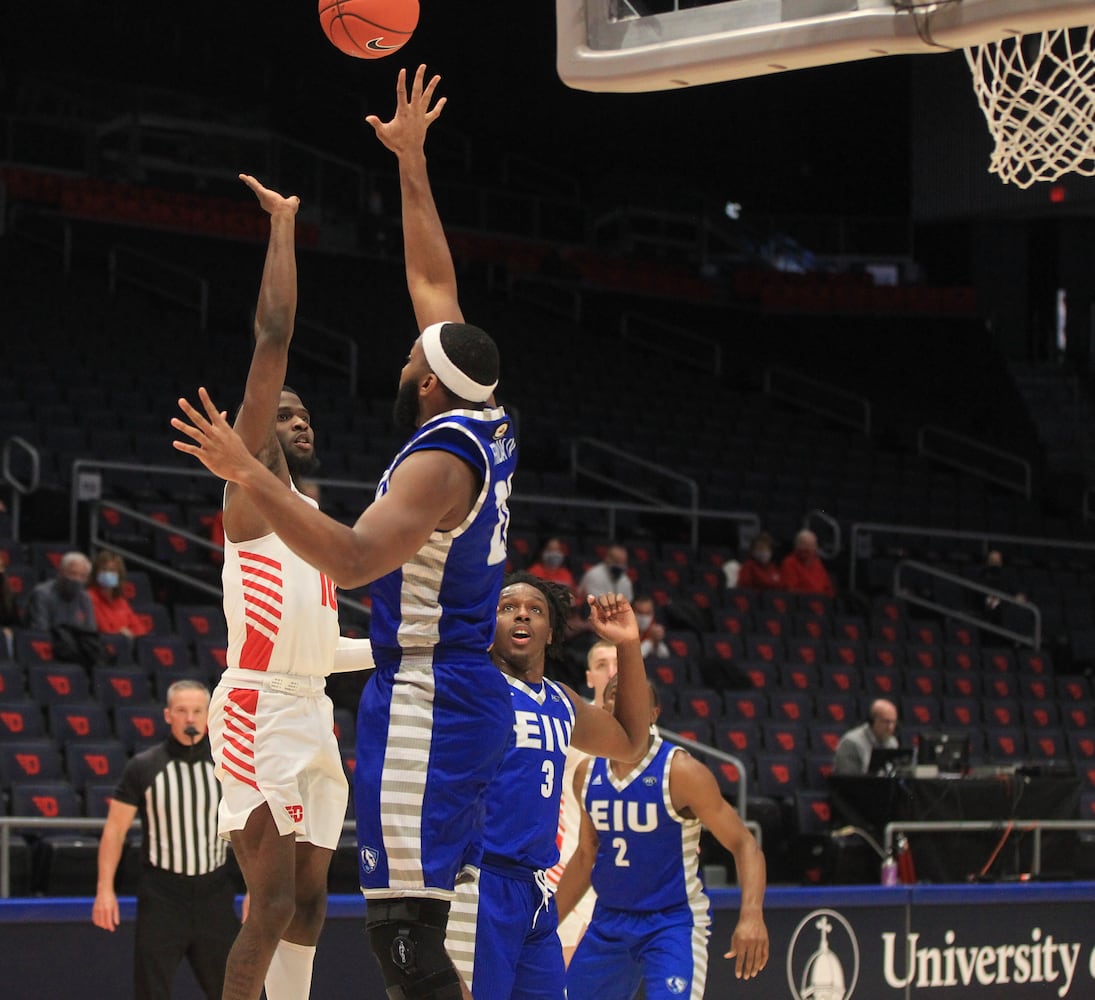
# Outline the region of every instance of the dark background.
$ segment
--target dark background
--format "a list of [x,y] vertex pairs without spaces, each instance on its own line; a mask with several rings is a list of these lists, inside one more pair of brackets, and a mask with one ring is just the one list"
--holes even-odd
[[[553,2],[423,0],[418,29],[401,51],[378,61],[358,60],[341,54],[323,36],[314,4],[304,0],[228,3],[200,0],[176,6],[89,3],[61,0],[48,6],[6,3],[0,53],[8,102],[16,102],[20,75],[94,76],[209,95],[223,111],[356,158],[376,155],[375,142],[357,125],[365,113],[390,114],[396,70],[423,62],[443,76],[442,92],[449,96],[444,127],[471,136],[482,169],[502,151],[516,152],[580,178],[592,196],[677,202],[700,190],[741,202],[749,211],[904,212],[908,206],[909,57],[874,60],[670,92],[643,94],[594,94],[567,89],[555,72],[555,10]],[[973,103],[968,89],[959,96]]]

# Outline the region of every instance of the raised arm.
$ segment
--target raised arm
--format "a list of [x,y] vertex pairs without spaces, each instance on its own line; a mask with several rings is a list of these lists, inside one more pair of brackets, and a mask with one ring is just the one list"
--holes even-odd
[[256,195],[262,208],[270,215],[270,233],[255,315],[255,347],[245,387],[243,402],[234,425],[251,454],[258,455],[266,448],[276,453],[279,466],[288,482],[284,459],[273,435],[281,391],[285,380],[289,346],[293,334],[297,301],[297,281],[295,251],[295,220],[300,200],[295,196],[287,198],[263,186],[253,177],[241,173],[240,178]]
[[[577,845],[573,854],[566,864],[555,895],[559,923],[563,921],[590,887],[592,867],[596,856],[599,839],[584,805],[583,794],[586,774],[591,761],[583,760],[575,770],[573,788],[567,791],[573,794],[580,810],[580,824]],[[603,709],[595,709],[607,715]]]
[[724,957],[735,958],[735,977],[748,979],[754,977],[766,966],[769,953],[768,933],[764,923],[762,909],[766,883],[766,866],[764,856],[738,814],[723,797],[714,777],[706,767],[685,753],[675,753],[672,758],[670,777],[670,794],[675,809],[683,815],[694,815],[733,856],[741,889],[741,903],[738,922],[733,932],[730,948]]
[[440,77],[435,75],[424,85],[426,66],[419,65],[408,96],[406,70],[401,68],[397,81],[395,114],[389,122],[383,122],[373,114],[366,118],[383,144],[397,156],[401,191],[406,277],[419,331],[436,322],[464,322],[459,305],[455,271],[450,251],[430,187],[424,145],[427,129],[439,116],[446,102],[444,96],[430,107]]
[[198,392],[205,411],[204,415],[183,398],[178,402],[191,424],[174,417],[171,425],[196,443],[173,441],[175,449],[194,455],[219,478],[238,484],[287,546],[345,590],[364,585],[401,566],[424,545],[433,531],[453,529],[466,515],[478,485],[471,467],[450,453],[434,450],[416,451],[400,463],[390,480],[388,492],[370,505],[350,528],[306,504],[249,452],[227,421],[227,414],[218,410],[204,387]]
[[629,602],[620,595],[605,594],[597,598],[588,598],[591,614],[590,621],[599,637],[617,646],[618,678],[615,715],[590,705],[568,689],[567,693],[575,708],[575,723],[571,741],[576,748],[592,755],[628,762],[640,761],[648,749],[650,726],[652,721],[650,696],[640,646],[638,625]]
[[[295,250],[295,218],[300,202],[296,196],[287,198],[265,187],[249,175],[241,174],[240,178],[255,194],[261,206],[270,216],[270,232],[255,316],[255,345],[245,386],[243,402],[235,421],[235,427],[245,446],[284,483],[289,483],[289,474],[284,455],[275,434],[282,388],[285,380],[290,342],[293,334],[297,301],[297,284]],[[238,502],[238,490],[230,483],[226,492],[224,527],[228,539],[239,541],[267,534],[270,528],[252,505]]]

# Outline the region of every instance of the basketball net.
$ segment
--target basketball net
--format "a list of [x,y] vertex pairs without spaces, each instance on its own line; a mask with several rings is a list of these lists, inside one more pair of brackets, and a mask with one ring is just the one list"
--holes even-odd
[[965,54],[973,76],[975,92],[995,143],[988,170],[1005,181],[1026,189],[1037,182],[1050,182],[1069,172],[1095,176],[1095,27],[1069,29],[1061,28],[968,47]]

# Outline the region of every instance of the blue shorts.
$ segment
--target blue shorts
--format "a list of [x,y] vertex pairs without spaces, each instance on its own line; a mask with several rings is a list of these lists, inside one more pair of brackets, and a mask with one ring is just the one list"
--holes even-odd
[[688,904],[663,911],[633,913],[604,907],[599,900],[593,917],[567,969],[566,983],[568,1000],[631,1000],[642,981],[647,1000],[702,1000],[706,981],[709,919],[698,919]]
[[367,897],[407,896],[451,899],[458,874],[464,865],[478,861],[484,813],[483,792],[499,768],[514,722],[508,683],[485,653],[415,651],[393,662],[376,650],[377,670],[363,691],[357,722],[357,757],[354,779],[360,885]]
[[498,869],[487,859],[477,884],[459,886],[450,914],[446,942],[449,953],[477,1000],[564,1000],[565,971],[561,944],[557,934],[558,916],[554,898],[535,882],[531,869]]

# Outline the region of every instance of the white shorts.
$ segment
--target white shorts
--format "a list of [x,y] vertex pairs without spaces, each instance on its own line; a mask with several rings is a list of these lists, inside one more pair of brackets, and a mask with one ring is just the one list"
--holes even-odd
[[252,689],[224,676],[215,689],[210,704],[209,731],[216,776],[221,781],[222,793],[218,816],[218,833],[227,840],[232,831],[242,829],[253,811],[264,803],[268,804],[280,835],[295,834],[295,839],[333,850],[338,846],[347,812],[348,787],[334,730],[333,705],[323,690],[324,678],[293,678],[311,691],[304,694]]

